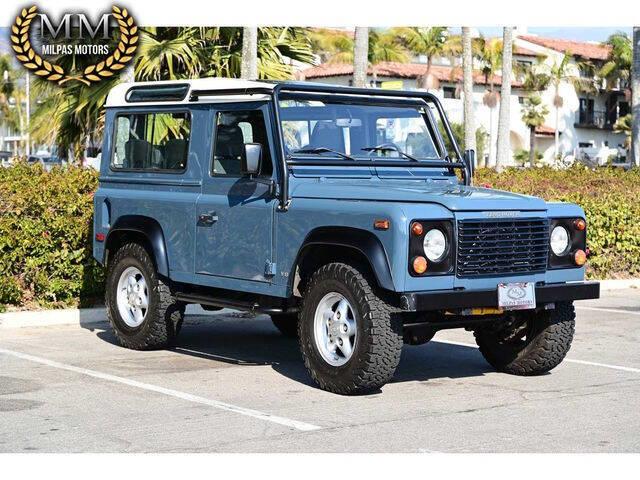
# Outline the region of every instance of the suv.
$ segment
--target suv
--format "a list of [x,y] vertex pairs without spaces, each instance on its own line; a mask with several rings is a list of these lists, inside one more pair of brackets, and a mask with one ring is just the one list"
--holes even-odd
[[298,338],[306,367],[320,388],[345,395],[375,391],[391,379],[400,359],[403,343],[415,345],[428,342],[438,330],[453,328],[472,330],[483,355],[496,370],[518,375],[540,375],[560,364],[569,349],[574,332],[574,300],[599,297],[599,283],[583,281],[586,261],[586,226],[584,210],[574,204],[548,203],[538,198],[471,186],[475,152],[460,152],[438,97],[425,92],[363,89],[306,83],[276,83],[221,79],[200,79],[187,81],[122,84],[111,90],[107,102],[100,186],[95,196],[94,257],[107,266],[106,302],[109,319],[122,346],[135,349],[164,348],[173,342],[181,329],[186,303],[200,304],[206,309],[230,308],[268,314],[282,334]]

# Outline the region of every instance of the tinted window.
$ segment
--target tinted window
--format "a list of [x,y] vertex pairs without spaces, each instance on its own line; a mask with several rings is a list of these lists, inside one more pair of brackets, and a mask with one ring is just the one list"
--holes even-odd
[[258,143],[262,145],[262,155],[260,175],[268,176],[272,175],[272,165],[265,122],[263,112],[259,110],[249,111],[219,112],[216,117],[216,132],[213,162],[213,175],[241,176],[241,163],[245,154],[245,143]]
[[121,115],[116,118],[115,146],[111,166],[115,169],[124,169],[162,171],[183,171],[186,166],[190,134],[190,118],[188,113],[181,112],[177,113],[156,113]]

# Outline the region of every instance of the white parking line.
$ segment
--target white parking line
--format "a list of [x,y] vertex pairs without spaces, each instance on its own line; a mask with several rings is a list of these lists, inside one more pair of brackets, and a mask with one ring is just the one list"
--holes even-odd
[[162,387],[92,370],[86,369],[15,351],[0,348],[0,353],[21,359],[80,374],[141,389],[158,393],[191,402],[207,405],[218,409],[227,411],[282,425],[288,427],[303,431],[312,431],[321,429],[323,427],[295,420],[277,416],[255,410],[245,408],[222,402]]
[[576,306],[575,309],[578,310],[583,310],[600,311],[604,312],[624,314],[633,315],[640,315],[640,312],[636,311],[630,311],[618,309],[614,309],[594,307],[580,306]]
[[[593,366],[623,371],[636,373],[640,373],[640,368],[627,367],[623,366],[602,363],[579,360],[565,358],[564,362]],[[454,345],[474,348],[478,349],[477,345],[469,343],[452,341],[444,340],[440,339],[436,339],[435,341],[441,343]]]

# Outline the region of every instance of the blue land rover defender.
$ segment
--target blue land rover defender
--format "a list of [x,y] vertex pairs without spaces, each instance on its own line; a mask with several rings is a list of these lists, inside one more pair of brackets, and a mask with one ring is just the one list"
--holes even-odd
[[546,202],[537,198],[472,186],[474,151],[460,152],[438,97],[425,92],[354,88],[305,83],[276,83],[221,79],[200,79],[188,81],[122,84],[112,90],[107,100],[100,184],[95,196],[94,257],[107,267],[106,302],[109,319],[122,346],[135,349],[162,349],[177,340],[187,303],[201,304],[206,309],[232,308],[270,315],[276,327],[285,335],[298,338],[307,371],[322,389],[343,394],[372,392],[390,380],[399,362],[403,344],[427,343],[439,329],[457,328],[471,329],[486,360],[498,370],[517,375],[543,374],[558,365],[569,350],[574,331],[574,300],[599,297],[599,283],[585,281],[586,221],[584,211],[576,205]]

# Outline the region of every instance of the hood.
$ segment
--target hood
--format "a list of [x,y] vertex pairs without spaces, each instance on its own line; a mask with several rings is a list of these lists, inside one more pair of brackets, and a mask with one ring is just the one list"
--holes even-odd
[[452,211],[518,210],[546,210],[546,202],[540,198],[484,188],[450,184],[445,182],[401,182],[380,180],[376,181],[367,179],[333,179],[325,178],[304,181],[291,186],[291,197],[296,198],[334,199],[425,203],[435,203],[443,206]]

